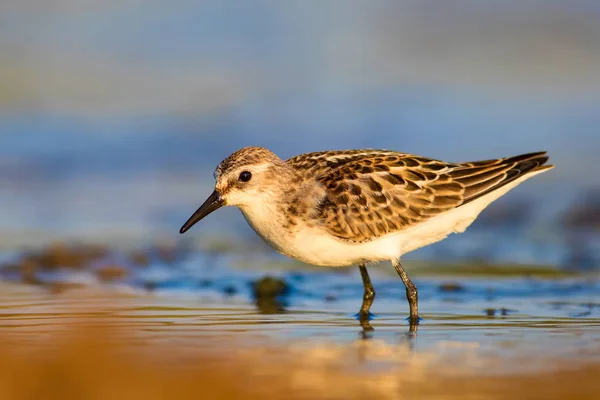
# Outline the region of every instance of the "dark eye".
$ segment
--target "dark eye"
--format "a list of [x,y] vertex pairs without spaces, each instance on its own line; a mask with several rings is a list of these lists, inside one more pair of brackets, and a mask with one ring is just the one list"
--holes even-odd
[[252,176],[251,172],[247,171],[242,171],[239,176],[239,180],[243,182],[247,182],[250,180]]

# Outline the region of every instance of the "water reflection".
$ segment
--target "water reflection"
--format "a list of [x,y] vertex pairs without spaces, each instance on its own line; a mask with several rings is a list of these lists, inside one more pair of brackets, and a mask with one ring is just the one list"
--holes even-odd
[[285,301],[275,298],[255,298],[255,304],[259,313],[264,314],[281,314],[285,313],[287,304]]
[[[362,340],[369,340],[375,338],[375,328],[372,326],[371,321],[374,320],[374,314],[365,315],[365,314],[360,313],[356,315],[361,327],[360,336]],[[408,318],[408,328],[402,336],[406,341],[409,349],[412,350],[416,350],[416,341],[419,324],[419,321],[416,322],[412,319]],[[402,332],[403,327],[399,327],[397,332]]]
[[290,286],[283,279],[267,276],[255,281],[251,283],[253,300],[259,312],[263,314],[280,314],[286,311],[285,310],[287,305],[287,298],[290,292]]

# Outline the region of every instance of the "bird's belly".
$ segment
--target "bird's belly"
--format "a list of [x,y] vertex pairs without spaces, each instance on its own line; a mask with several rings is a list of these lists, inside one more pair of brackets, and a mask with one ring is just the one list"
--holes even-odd
[[430,220],[411,228],[399,232],[391,233],[367,242],[357,243],[341,240],[332,236],[325,231],[315,228],[306,228],[295,232],[291,235],[278,235],[275,241],[264,239],[280,253],[310,264],[322,266],[346,266],[399,259],[401,255],[442,240],[452,233],[462,232],[476,218],[470,210],[458,210]]
[[364,263],[375,262],[394,259],[400,257],[400,247],[396,240],[388,240],[391,238],[382,238],[374,241],[363,243],[354,243],[338,239],[321,230],[314,228],[305,228],[307,229],[297,231],[290,242],[285,246],[281,246],[278,250],[283,254],[307,263],[319,266],[328,266],[333,267],[354,265]]
[[419,225],[399,232],[388,234],[367,242],[359,243],[341,240],[316,227],[306,227],[292,231],[285,229],[280,225],[271,224],[267,227],[255,221],[248,221],[257,234],[268,244],[277,251],[287,256],[312,265],[336,267],[399,259],[401,255],[441,240],[454,232],[461,232],[475,218],[468,214],[451,212],[446,215],[434,218]]
[[482,199],[446,213],[399,232],[391,233],[367,242],[357,243],[338,239],[319,227],[297,227],[293,230],[284,229],[282,224],[274,223],[264,224],[265,219],[246,218],[252,227],[269,245],[282,254],[309,264],[320,266],[345,266],[398,259],[401,255],[444,239],[450,234],[464,231],[489,202]]

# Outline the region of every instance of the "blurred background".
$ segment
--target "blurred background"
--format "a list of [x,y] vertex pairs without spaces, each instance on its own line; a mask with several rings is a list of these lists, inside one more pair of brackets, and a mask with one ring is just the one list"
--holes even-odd
[[0,247],[10,249],[44,245],[60,238],[136,246],[158,240],[187,240],[194,247],[215,236],[232,241],[256,240],[237,210],[221,210],[198,226],[185,238],[178,237],[178,228],[212,190],[214,167],[234,150],[249,145],[262,145],[287,158],[299,153],[329,149],[386,148],[451,161],[471,161],[547,149],[557,169],[533,179],[492,205],[466,233],[410,255],[419,259],[457,259],[482,258],[514,262],[558,264],[575,268],[591,268],[599,257],[592,244],[600,225],[600,177],[597,158],[600,142],[600,5],[596,0],[496,1],[256,1],[52,0],[4,0],[0,9]]
[[[0,366],[0,398],[132,398],[188,398],[191,391],[210,398],[289,398],[356,398],[423,398],[430,392],[434,398],[490,398],[597,399],[600,352],[600,281],[597,274],[600,258],[600,2],[596,0],[363,0],[230,0],[1,0],[0,9],[0,352],[7,361]],[[454,162],[480,160],[546,150],[556,168],[521,185],[491,205],[467,231],[402,258],[418,288],[421,325],[408,327],[405,288],[388,262],[369,269],[377,295],[372,323],[353,319],[362,299],[363,287],[357,268],[311,268],[274,253],[252,232],[237,209],[220,209],[182,237],[177,230],[213,190],[213,171],[220,161],[236,150],[247,145],[265,146],[284,158],[311,151],[362,148],[390,149]]]

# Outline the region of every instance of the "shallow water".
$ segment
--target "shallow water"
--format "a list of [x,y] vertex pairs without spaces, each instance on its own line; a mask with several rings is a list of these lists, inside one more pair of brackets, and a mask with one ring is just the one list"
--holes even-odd
[[[157,283],[153,291],[142,290],[135,275],[126,283],[107,285],[92,284],[58,294],[36,287],[10,284],[0,291],[0,335],[22,344],[28,341],[34,349],[52,347],[51,335],[59,335],[67,324],[107,325],[126,335],[132,343],[165,343],[177,353],[223,349],[243,349],[303,346],[312,349],[327,349],[331,346],[351,346],[365,340],[388,346],[384,362],[396,362],[393,349],[401,348],[426,358],[431,357],[485,374],[540,370],[560,359],[572,364],[600,359],[600,285],[597,279],[589,277],[550,279],[479,277],[418,277],[414,279],[420,291],[420,309],[422,320],[417,331],[410,334],[403,286],[399,279],[375,270],[371,273],[377,294],[372,310],[375,314],[371,322],[374,331],[364,331],[354,316],[360,305],[363,288],[357,271],[323,273],[300,271],[274,273],[285,279],[291,287],[290,294],[281,300],[282,310],[256,307],[252,299],[250,282],[266,273],[255,270],[233,270],[222,267],[203,283],[174,274],[160,281],[158,271],[142,270],[141,275],[154,277]],[[457,284],[450,293],[440,288],[446,283]],[[383,361],[380,356],[372,367]]]
[[[557,365],[570,367],[600,360],[600,280],[597,275],[568,274],[552,267],[484,264],[440,265],[406,262],[406,268],[419,290],[419,309],[422,320],[418,327],[410,327],[406,319],[408,310],[404,286],[391,266],[385,263],[368,267],[376,293],[370,326],[361,325],[355,315],[361,305],[363,288],[358,268],[325,269],[308,267],[262,251],[223,253],[174,251],[160,255],[158,250],[148,252],[148,266],[136,265],[126,255],[115,250],[96,260],[74,268],[38,266],[31,286],[21,283],[26,263],[18,264],[19,254],[5,254],[5,267],[0,269],[0,340],[13,344],[31,357],[51,354],[72,327],[109,327],[131,351],[144,348],[151,353],[155,347],[167,348],[169,356],[186,357],[211,353],[239,358],[241,354],[258,351],[261,362],[274,356],[273,365],[299,361],[318,364],[323,357],[339,365],[344,374],[354,370],[380,370],[393,377],[395,368],[408,362],[427,366],[427,371],[464,372],[472,375],[523,374],[556,369]],[[255,299],[254,284],[267,276],[285,284],[288,290],[278,297],[260,301]],[[122,269],[117,279],[106,281],[98,271],[107,266]],[[60,254],[60,246],[46,254]]]

